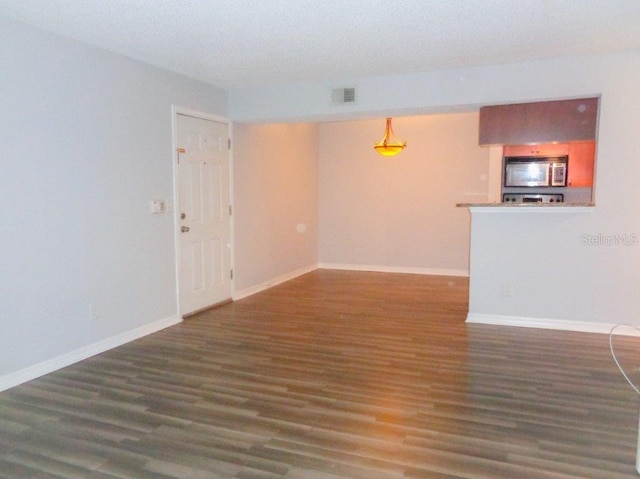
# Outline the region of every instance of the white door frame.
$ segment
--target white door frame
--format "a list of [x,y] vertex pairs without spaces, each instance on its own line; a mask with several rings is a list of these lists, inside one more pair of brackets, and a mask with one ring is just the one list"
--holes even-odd
[[[201,119],[214,121],[226,124],[228,128],[229,137],[233,146],[232,135],[232,125],[230,119],[220,116],[172,105],[171,111],[172,117],[172,153],[171,157],[172,161],[173,185],[173,201],[174,227],[175,267],[176,297],[177,311],[178,317],[182,316],[180,300],[180,267],[181,263],[180,240],[180,234],[181,220],[179,216],[178,201],[178,189],[177,150],[178,146],[177,137],[177,115],[181,114]],[[229,150],[229,198],[230,204],[234,213],[233,205],[234,192],[233,191],[233,149]],[[230,265],[232,272],[234,269],[234,215],[232,214],[230,220]],[[231,279],[231,299],[235,294],[235,274]]]

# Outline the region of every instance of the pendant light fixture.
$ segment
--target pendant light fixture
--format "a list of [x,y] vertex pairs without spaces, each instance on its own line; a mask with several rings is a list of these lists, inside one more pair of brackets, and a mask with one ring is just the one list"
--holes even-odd
[[386,125],[383,139],[374,145],[374,149],[382,156],[394,156],[402,151],[406,146],[406,142],[401,142],[396,138],[392,128],[391,118],[386,118]]

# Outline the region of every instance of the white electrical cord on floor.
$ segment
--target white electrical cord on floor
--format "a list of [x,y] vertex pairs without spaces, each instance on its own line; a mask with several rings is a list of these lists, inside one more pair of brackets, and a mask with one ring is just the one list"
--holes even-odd
[[638,329],[634,326],[623,324],[617,324],[610,330],[609,337],[609,341],[610,351],[614,361],[619,370],[626,380],[636,393],[640,396],[640,389],[633,383],[624,370],[620,364],[615,354],[612,341],[613,339],[614,331],[619,327],[626,326],[634,329]]
[[[623,324],[617,324],[610,330],[609,337],[609,342],[610,350],[613,360],[623,376],[635,392],[640,396],[640,391],[639,389],[628,376],[620,364],[615,354],[613,346],[613,338],[614,332],[618,327],[625,326],[633,328],[638,329],[637,327],[629,325]],[[638,427],[638,437],[636,455],[636,470],[640,475],[640,418],[639,416]]]

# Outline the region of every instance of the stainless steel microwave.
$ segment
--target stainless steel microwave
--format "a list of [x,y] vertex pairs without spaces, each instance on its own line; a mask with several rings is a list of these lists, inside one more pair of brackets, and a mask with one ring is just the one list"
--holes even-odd
[[558,157],[504,157],[504,187],[559,187],[567,185],[568,156],[562,156]]

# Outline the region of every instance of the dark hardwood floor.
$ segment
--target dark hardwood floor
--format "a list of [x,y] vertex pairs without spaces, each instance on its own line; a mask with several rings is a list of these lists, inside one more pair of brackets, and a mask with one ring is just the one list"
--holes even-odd
[[[610,359],[607,335],[465,324],[468,281],[464,278],[319,270],[253,296],[194,316],[180,324],[0,394],[0,478],[121,478],[366,479],[389,478],[438,479],[569,478],[634,479],[639,400]],[[640,349],[636,338],[616,337],[616,348],[623,362],[634,374],[640,363]]]

